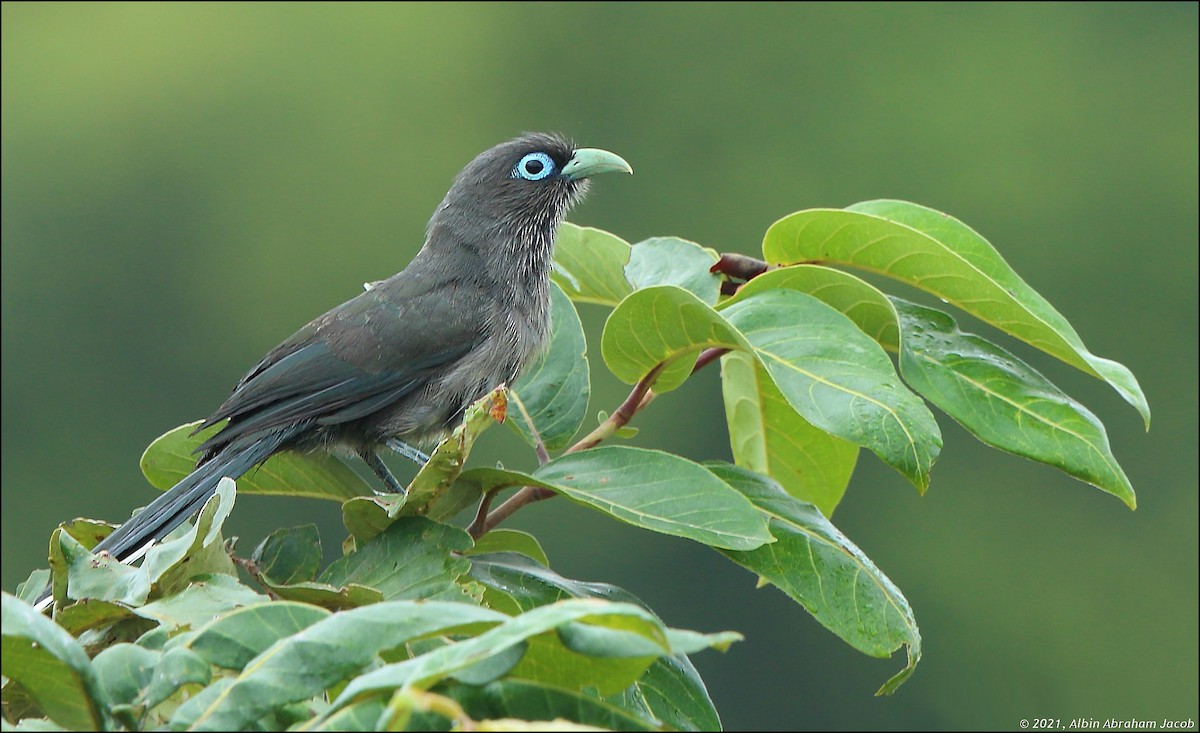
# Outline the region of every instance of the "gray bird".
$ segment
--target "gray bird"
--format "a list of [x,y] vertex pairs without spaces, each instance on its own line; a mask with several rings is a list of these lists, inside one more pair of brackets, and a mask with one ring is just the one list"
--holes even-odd
[[590,176],[607,172],[633,172],[627,161],[608,151],[578,147],[555,134],[529,133],[481,153],[461,171],[428,223],[424,245],[406,269],[310,322],[270,352],[242,378],[226,401],[199,428],[229,421],[200,447],[197,468],[94,548],[127,560],[152,540],[160,539],[201,507],[223,477],[237,478],[279,451],[347,450],[360,456],[391,492],[404,491],[376,453],[384,445],[419,460],[424,456],[411,446],[430,444],[456,425],[469,405],[499,385],[509,383],[539,354],[549,335],[549,278],[556,230],[570,208],[586,194]]

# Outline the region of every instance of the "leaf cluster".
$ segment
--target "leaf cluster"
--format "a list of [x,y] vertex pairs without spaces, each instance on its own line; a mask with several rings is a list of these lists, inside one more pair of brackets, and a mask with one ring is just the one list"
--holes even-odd
[[[1051,465],[1134,506],[1134,491],[1111,452],[1102,422],[1011,351],[985,336],[964,332],[948,312],[890,295],[848,270],[886,276],[925,291],[999,330],[1108,383],[1149,420],[1149,409],[1133,375],[1120,364],[1091,354],[1063,316],[1015,274],[987,241],[953,217],[902,201],[870,201],[843,209],[802,211],[777,221],[765,234],[762,259],[721,254],[686,240],[663,236],[632,245],[605,231],[563,225],[556,246],[550,348],[517,383],[479,400],[401,495],[376,495],[352,469],[330,456],[280,454],[238,481],[235,491],[317,497],[339,502],[346,531],[341,557],[324,568],[316,527],[279,529],[243,559],[224,543],[220,528],[234,506],[235,484],[225,480],[191,525],[182,526],[135,565],[89,552],[113,527],[90,519],[65,523],[50,538],[50,566],[3,600],[4,727],[91,729],[329,730],[528,729],[544,725],[625,730],[719,728],[719,718],[687,654],[736,642],[736,632],[702,633],[670,628],[633,595],[615,586],[570,580],[555,573],[535,537],[496,526],[529,502],[560,496],[632,526],[701,543],[779,589],[856,650],[882,658],[905,646],[909,663],[879,690],[890,694],[912,673],[921,656],[921,637],[911,607],[896,585],[830,521],[864,447],[924,492],[943,442],[931,404],[990,446]],[[628,423],[658,396],[683,387],[692,373],[718,360],[733,463],[697,462],[667,452],[611,443],[634,435]],[[590,365],[577,302],[610,308],[600,347],[607,368],[633,386],[628,398],[581,438],[590,410]],[[208,434],[191,435],[192,423],[160,436],[142,456],[143,471],[154,486],[167,490],[193,468],[193,450]],[[493,424],[503,421],[533,448],[540,464],[532,471],[467,466],[473,444]],[[48,582],[54,591],[53,620],[28,605]],[[450,523],[472,503],[479,507],[465,530]]]

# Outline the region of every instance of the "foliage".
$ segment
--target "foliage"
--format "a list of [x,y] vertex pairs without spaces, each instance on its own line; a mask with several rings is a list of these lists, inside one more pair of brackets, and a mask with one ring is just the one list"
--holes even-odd
[[[942,444],[930,402],[988,445],[1056,467],[1135,506],[1134,490],[1112,455],[1102,422],[1004,346],[961,329],[947,312],[891,296],[837,266],[883,275],[919,288],[1045,353],[1109,383],[1149,421],[1149,409],[1133,375],[1120,364],[1091,354],[1063,316],[1019,278],[984,238],[945,214],[902,201],[873,201],[838,210],[803,211],[778,220],[765,235],[762,260],[724,255],[678,238],[654,238],[633,246],[606,232],[564,225],[557,244],[551,345],[542,360],[507,391],[499,389],[478,402],[401,496],[379,496],[337,459],[297,455],[275,456],[236,486],[242,492],[300,495],[339,501],[348,533],[341,557],[324,569],[316,527],[278,529],[244,559],[224,544],[219,530],[235,504],[235,483],[225,479],[192,524],[179,528],[134,566],[88,552],[112,528],[86,519],[62,525],[50,539],[50,565],[2,600],[5,727],[94,729],[335,730],[574,727],[709,730],[720,720],[687,655],[737,641],[736,632],[703,633],[670,628],[633,595],[615,586],[570,580],[554,572],[535,537],[495,526],[531,501],[560,496],[640,528],[700,542],[780,589],[854,649],[881,658],[906,646],[908,664],[879,690],[890,694],[911,675],[921,656],[921,636],[907,599],[880,569],[830,521],[864,447],[924,492]],[[599,443],[632,435],[629,421],[661,394],[683,387],[691,374],[719,359],[733,464],[695,461],[660,451]],[[576,301],[611,308],[600,349],[612,373],[634,386],[627,400],[580,439],[589,408],[590,368]],[[531,471],[465,466],[473,444],[495,422],[505,422],[536,451],[540,465]],[[163,435],[146,450],[142,468],[155,487],[168,488],[191,469],[191,452],[202,439],[185,426]],[[54,591],[53,621],[29,605],[48,581]],[[480,508],[465,530],[448,522],[476,501]],[[493,499],[509,487],[519,490],[496,508]]]

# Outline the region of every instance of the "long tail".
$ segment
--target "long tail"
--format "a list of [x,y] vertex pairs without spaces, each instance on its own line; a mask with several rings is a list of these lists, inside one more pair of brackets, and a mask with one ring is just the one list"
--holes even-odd
[[[278,450],[291,436],[291,430],[261,437],[243,447],[231,445],[192,472],[101,541],[91,552],[96,553],[105,551],[120,560],[125,560],[139,551],[150,541],[160,540],[198,510],[213,495],[220,480],[227,477],[237,479]],[[48,585],[39,597],[36,604],[40,609],[53,590]]]

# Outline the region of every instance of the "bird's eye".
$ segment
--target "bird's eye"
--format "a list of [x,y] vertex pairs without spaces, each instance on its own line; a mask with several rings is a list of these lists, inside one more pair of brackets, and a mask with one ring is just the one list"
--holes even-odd
[[556,166],[552,158],[544,152],[536,152],[527,154],[518,161],[511,173],[511,177],[534,181],[542,180],[554,174]]

